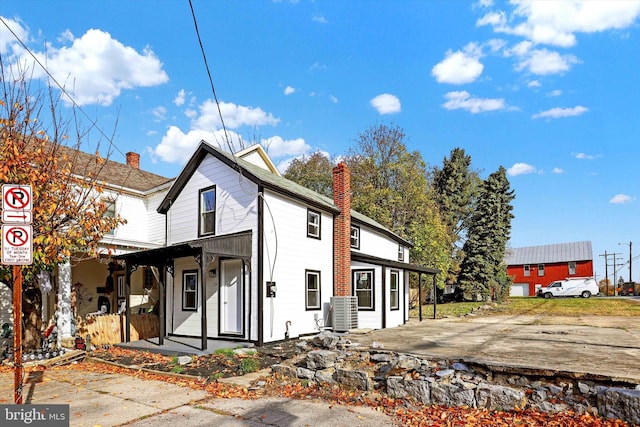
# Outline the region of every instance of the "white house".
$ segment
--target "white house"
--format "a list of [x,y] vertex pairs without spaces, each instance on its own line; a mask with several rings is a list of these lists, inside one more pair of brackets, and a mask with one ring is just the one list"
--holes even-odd
[[[171,186],[172,179],[144,171],[139,168],[139,155],[133,152],[127,153],[127,164],[107,160],[99,162],[96,156],[63,146],[56,146],[56,155],[62,156],[73,161],[73,173],[79,176],[94,176],[102,185],[104,190],[101,196],[110,205],[109,214],[122,216],[127,222],[106,235],[100,240],[99,258],[91,259],[80,253],[74,257],[75,261],[60,265],[47,276],[41,285],[43,292],[42,317],[45,324],[56,314],[60,338],[73,337],[72,315],[81,316],[99,311],[104,305],[108,312],[115,312],[119,304],[129,295],[130,306],[133,310],[150,308],[157,299],[157,282],[150,269],[144,268],[134,272],[133,287],[127,292],[124,286],[124,270],[110,262],[114,255],[166,246],[165,216],[157,212],[157,208]],[[0,322],[13,323],[12,308],[12,294],[7,286],[0,282]],[[72,294],[75,305],[72,310]]]
[[130,283],[132,273],[140,266],[151,266],[159,272],[160,344],[164,336],[199,337],[205,350],[209,339],[235,340],[260,344],[315,333],[324,328],[347,329],[355,327],[382,328],[398,326],[407,321],[409,314],[409,272],[434,275],[439,271],[409,264],[409,242],[367,217],[351,210],[350,172],[343,163],[334,169],[334,196],[332,200],[282,177],[261,147],[255,146],[233,156],[203,141],[159,204],[157,211],[165,216],[166,244],[161,247],[116,255],[114,259],[125,265],[124,280]]

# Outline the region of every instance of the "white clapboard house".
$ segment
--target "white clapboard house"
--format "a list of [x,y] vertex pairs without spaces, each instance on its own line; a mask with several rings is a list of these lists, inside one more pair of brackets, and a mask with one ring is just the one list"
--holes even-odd
[[334,198],[330,199],[282,177],[261,146],[253,146],[233,156],[203,141],[198,147],[159,205],[158,212],[165,215],[166,243],[164,247],[118,255],[116,259],[129,273],[141,266],[153,266],[165,280],[160,285],[160,344],[166,336],[198,337],[204,350],[208,339],[232,340],[257,344],[282,340],[329,329],[346,331],[355,328],[387,328],[403,324],[409,317],[409,272],[434,276],[438,271],[408,263],[410,242],[393,233],[375,221],[350,209],[351,201],[350,172],[344,163],[334,168]]

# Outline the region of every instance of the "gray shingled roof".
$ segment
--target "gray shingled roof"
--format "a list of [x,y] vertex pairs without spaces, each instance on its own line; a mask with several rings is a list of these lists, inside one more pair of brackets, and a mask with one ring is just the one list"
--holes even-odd
[[580,261],[593,260],[592,246],[590,241],[575,242],[534,246],[507,249],[504,262],[508,265],[541,264],[574,261]]
[[[213,155],[235,169],[238,165],[248,177],[258,181],[263,185],[278,192],[288,194],[292,196],[311,203],[320,208],[337,213],[339,210],[332,199],[316,192],[285,178],[226,152],[202,140],[200,145],[175,182],[158,209],[159,212],[164,213],[168,210],[171,200],[175,200],[178,195],[203,158],[205,152]],[[391,231],[376,221],[358,212],[351,210],[351,214],[354,219],[370,226],[402,242],[411,247],[411,243]]]
[[135,168],[125,164],[116,162],[111,160],[107,160],[103,163],[96,161],[97,157],[93,155],[68,147],[61,145],[57,147],[61,150],[59,153],[65,155],[74,162],[73,169],[74,173],[81,176],[92,176],[97,173],[97,179],[112,185],[131,189],[139,191],[147,191],[173,180],[168,178]]

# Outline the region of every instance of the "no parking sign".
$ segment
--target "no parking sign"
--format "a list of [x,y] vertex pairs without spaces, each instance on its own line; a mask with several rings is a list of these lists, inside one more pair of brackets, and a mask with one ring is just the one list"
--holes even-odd
[[31,185],[6,184],[2,186],[2,235],[2,264],[9,265],[28,265],[32,264],[32,228],[29,224],[32,219],[32,190]]

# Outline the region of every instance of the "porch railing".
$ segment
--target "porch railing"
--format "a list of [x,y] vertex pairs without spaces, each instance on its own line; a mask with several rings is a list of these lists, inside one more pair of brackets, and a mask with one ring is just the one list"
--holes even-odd
[[[126,318],[124,314],[103,314],[99,315],[89,315],[79,321],[77,325],[78,335],[86,339],[88,335],[91,341],[91,345],[98,347],[104,345],[111,345],[123,342],[125,341]],[[159,321],[157,315],[144,313],[145,314],[131,314],[131,341],[135,341],[158,337],[159,333]]]

